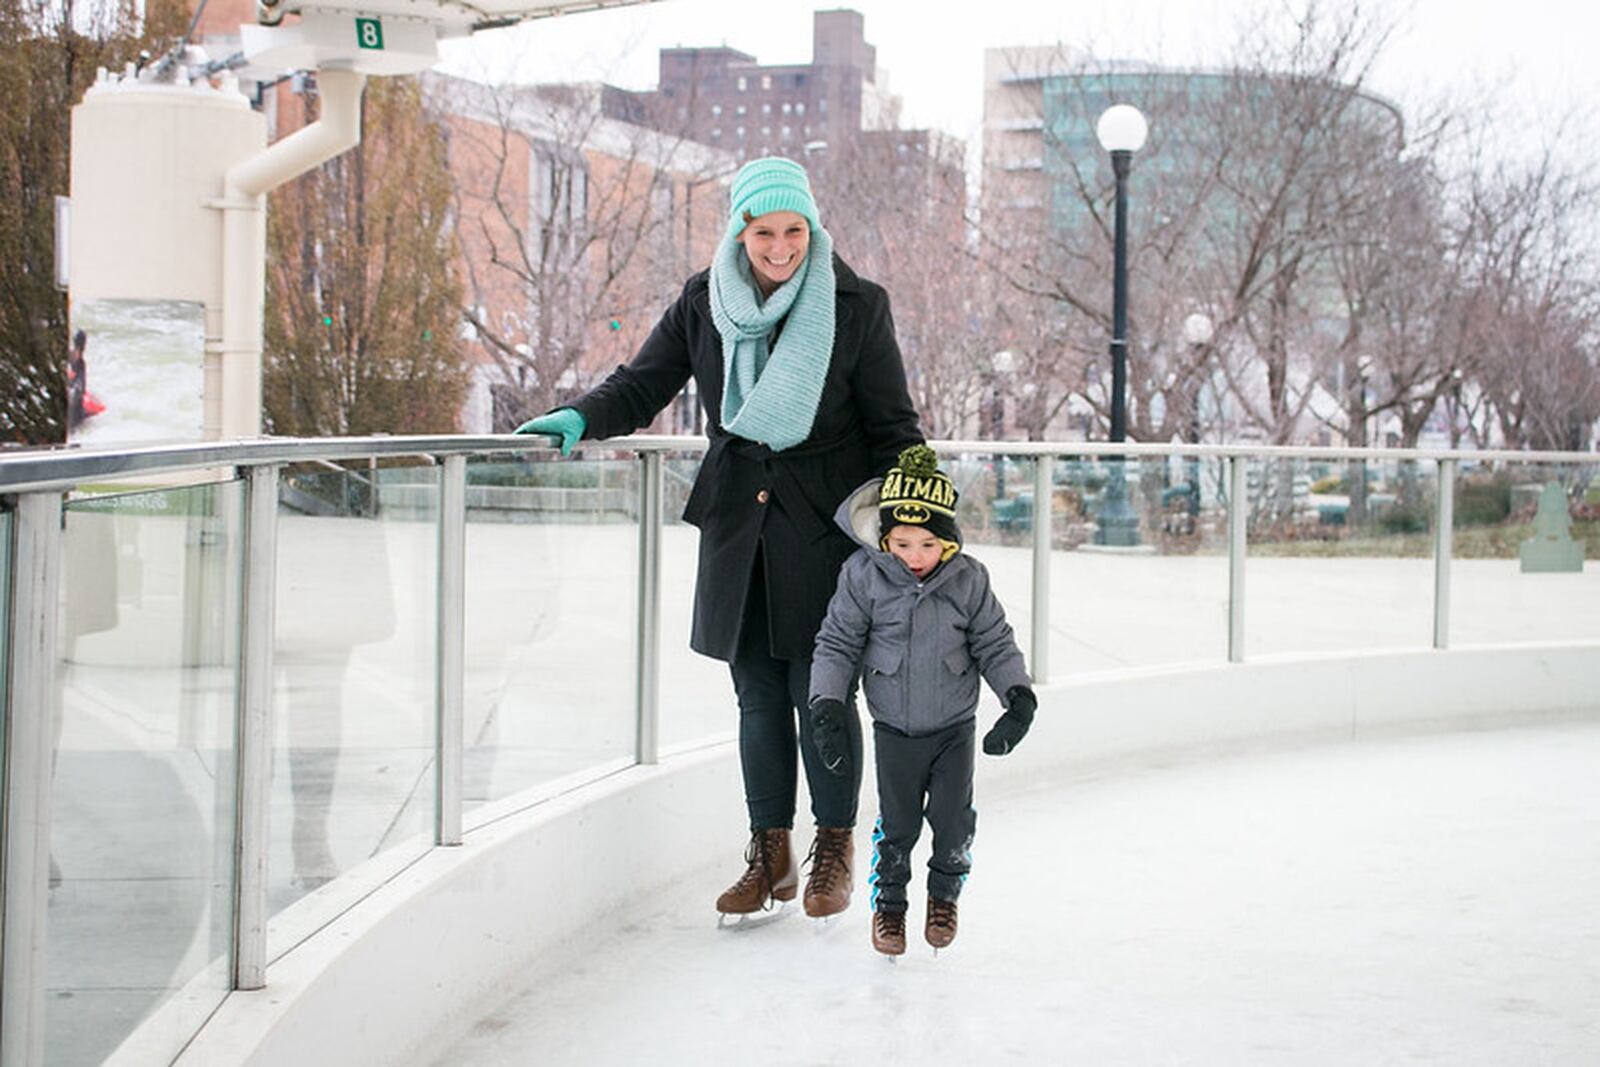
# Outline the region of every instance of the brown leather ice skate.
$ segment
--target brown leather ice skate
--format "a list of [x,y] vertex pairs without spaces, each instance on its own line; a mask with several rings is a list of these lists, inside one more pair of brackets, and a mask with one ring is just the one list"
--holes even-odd
[[937,949],[945,948],[954,941],[957,931],[957,902],[929,897],[925,926],[925,938],[928,944]]
[[825,917],[843,912],[849,906],[853,884],[853,839],[851,829],[818,826],[808,859],[810,870],[803,898],[805,913],[812,917]]
[[874,949],[884,955],[897,956],[903,954],[906,949],[905,912],[874,911],[872,921],[871,938]]
[[747,868],[737,881],[718,897],[716,908],[722,914],[749,914],[768,907],[771,901],[789,901],[795,897],[798,885],[798,867],[793,858],[789,829],[775,828],[753,832],[745,854]]

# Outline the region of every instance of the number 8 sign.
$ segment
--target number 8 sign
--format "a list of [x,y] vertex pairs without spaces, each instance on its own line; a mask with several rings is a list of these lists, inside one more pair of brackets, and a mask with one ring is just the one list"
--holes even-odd
[[359,48],[364,49],[382,50],[384,47],[382,25],[380,19],[368,18],[356,18],[355,23]]

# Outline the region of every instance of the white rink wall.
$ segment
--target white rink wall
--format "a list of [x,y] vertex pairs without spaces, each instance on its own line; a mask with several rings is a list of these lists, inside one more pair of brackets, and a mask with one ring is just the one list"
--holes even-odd
[[[723,741],[666,755],[658,767],[625,767],[593,784],[559,783],[544,787],[532,807],[527,794],[488,812],[460,849],[436,849],[399,874],[374,873],[375,888],[365,900],[274,962],[263,991],[232,994],[176,1062],[183,1065],[312,1063],[393,1064],[425,1057],[441,1035],[478,1017],[532,961],[582,935],[587,926],[628,908],[631,899],[710,864],[737,864],[733,851],[745,833],[735,746]],[[1475,728],[1600,715],[1600,644],[1577,643],[1254,660],[1240,665],[1103,674],[1041,687],[1041,714],[1025,746],[1009,759],[980,761],[978,782],[1047,782],[1160,760],[1197,759],[1248,748],[1335,743],[1389,733]],[[863,789],[863,823],[872,794],[870,780]]]

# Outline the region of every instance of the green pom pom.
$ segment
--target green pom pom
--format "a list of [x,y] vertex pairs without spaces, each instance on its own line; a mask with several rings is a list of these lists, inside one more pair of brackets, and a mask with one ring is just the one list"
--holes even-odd
[[907,474],[915,476],[929,476],[937,471],[937,454],[933,449],[925,444],[917,444],[907,448],[900,453],[897,465]]

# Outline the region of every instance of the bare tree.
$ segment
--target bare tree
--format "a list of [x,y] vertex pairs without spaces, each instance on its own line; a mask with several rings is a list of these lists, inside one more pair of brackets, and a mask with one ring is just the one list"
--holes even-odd
[[494,372],[496,429],[505,430],[581,391],[632,355],[688,275],[708,264],[724,197],[713,194],[732,169],[724,154],[607,114],[607,87],[586,85],[496,89],[440,77],[429,82],[432,107],[449,124],[455,188],[455,227],[465,253],[466,321]]
[[375,79],[366,91],[361,144],[273,194],[269,214],[269,261],[263,383],[265,415],[271,432],[299,435],[454,432],[468,374],[458,340],[460,287],[454,276],[455,245],[448,230],[449,183],[441,131],[424,116],[415,79]]
[[1505,448],[1583,448],[1593,424],[1600,415],[1600,374],[1595,363],[1600,337],[1600,275],[1595,269],[1593,233],[1600,199],[1600,185],[1592,172],[1567,166],[1548,151],[1526,165],[1501,163],[1475,168],[1461,210],[1463,277],[1468,296],[1465,345],[1472,354],[1469,370]]
[[946,136],[928,131],[874,131],[811,155],[805,160],[826,227],[834,239],[836,252],[857,271],[888,291],[914,402],[929,436],[958,436],[968,429],[990,395],[991,357],[1005,342],[994,335],[995,308],[991,280],[980,276],[967,245],[965,181],[961,148]]

